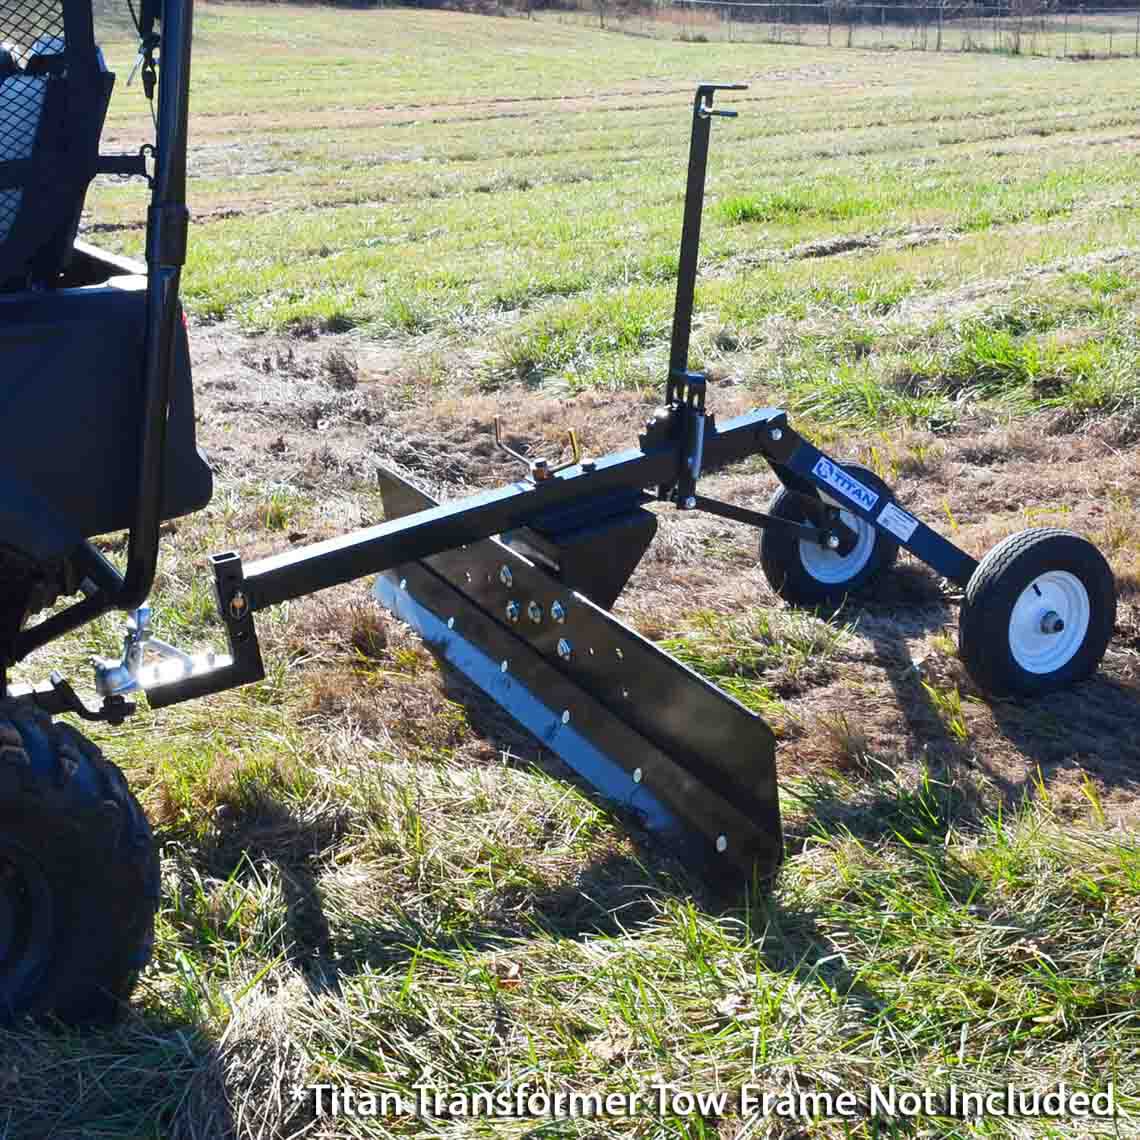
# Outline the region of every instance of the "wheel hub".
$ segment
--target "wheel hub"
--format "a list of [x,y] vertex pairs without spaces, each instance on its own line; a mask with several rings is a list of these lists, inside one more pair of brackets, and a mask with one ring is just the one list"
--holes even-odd
[[864,568],[871,557],[875,547],[875,527],[846,510],[838,510],[838,517],[856,536],[853,548],[846,554],[839,553],[840,539],[834,532],[827,533],[821,541],[802,540],[798,543],[801,562],[810,575],[821,583],[840,584],[851,580]]
[[1013,608],[1009,623],[1009,642],[1012,655],[1017,664],[1030,673],[1039,674],[1051,673],[1065,666],[1078,652],[1088,632],[1090,617],[1090,603],[1087,590],[1079,578],[1067,571],[1049,571],[1035,578],[1020,594]]

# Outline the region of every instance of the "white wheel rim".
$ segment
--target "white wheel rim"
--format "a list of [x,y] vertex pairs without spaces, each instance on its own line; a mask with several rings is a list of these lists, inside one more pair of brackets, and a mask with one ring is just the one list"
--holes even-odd
[[1011,653],[1016,663],[1028,672],[1039,675],[1055,672],[1065,666],[1078,652],[1086,637],[1090,620],[1090,603],[1087,590],[1078,577],[1066,571],[1050,571],[1037,577],[1022,591],[1012,610],[1009,623],[1009,642]]
[[840,520],[856,534],[856,544],[848,554],[842,555],[814,541],[801,539],[798,544],[801,563],[809,575],[817,581],[829,585],[842,584],[855,578],[868,564],[875,546],[876,534],[875,528],[864,520],[845,510],[840,510]]

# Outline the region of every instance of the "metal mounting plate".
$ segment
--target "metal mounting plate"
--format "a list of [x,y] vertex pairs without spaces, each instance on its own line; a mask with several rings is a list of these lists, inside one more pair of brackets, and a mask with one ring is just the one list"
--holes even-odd
[[[738,881],[740,876],[768,879],[780,865],[782,850],[773,735],[764,721],[605,611],[496,539],[488,539],[383,573],[376,583],[376,596],[605,796],[643,816],[647,827],[686,841],[688,856]],[[433,506],[433,500],[395,472],[381,470],[380,483],[388,519]]]

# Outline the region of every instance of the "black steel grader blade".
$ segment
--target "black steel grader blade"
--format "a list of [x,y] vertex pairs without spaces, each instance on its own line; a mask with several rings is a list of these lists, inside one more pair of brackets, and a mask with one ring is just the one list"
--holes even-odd
[[[636,815],[668,844],[674,844],[720,888],[770,880],[780,865],[783,853],[773,734],[763,720],[505,542],[493,537],[381,573],[373,592],[382,603],[604,797]],[[380,483],[387,519],[398,518],[433,505],[436,501],[395,472],[381,470]]]

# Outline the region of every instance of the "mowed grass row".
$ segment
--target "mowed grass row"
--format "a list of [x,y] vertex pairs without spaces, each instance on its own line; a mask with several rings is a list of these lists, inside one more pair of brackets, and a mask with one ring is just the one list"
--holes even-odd
[[[813,371],[829,351],[818,331],[839,321],[869,347],[854,379],[841,367],[832,381],[869,390],[870,417],[895,414],[926,423],[932,403],[898,399],[897,352],[879,353],[877,325],[890,316],[928,366],[932,391],[955,365],[942,346],[972,337],[972,326],[927,337],[929,321],[907,318],[906,300],[1035,270],[1084,271],[1083,258],[1134,250],[1137,156],[1134,133],[1140,83],[1130,61],[1095,64],[960,56],[868,55],[776,46],[650,42],[542,21],[516,22],[435,13],[298,11],[218,6],[201,15],[191,199],[199,218],[185,285],[188,304],[199,319],[235,319],[251,330],[360,330],[368,336],[473,349],[485,364],[485,386],[521,379],[533,384],[635,387],[658,383],[670,315],[692,84],[709,68],[752,89],[730,97],[741,118],[714,131],[696,350],[762,387],[788,385],[771,358],[803,358]],[[1116,406],[1136,351],[1130,328],[1113,327],[1105,364],[1085,369],[1073,405],[1093,411]],[[138,252],[138,191],[108,184],[94,196],[92,219],[108,244]],[[136,94],[119,92],[111,113],[112,130],[127,140],[146,123]],[[954,415],[964,386],[955,375],[934,402],[937,423]],[[1135,276],[1134,259],[1123,255],[1114,269],[1126,289]],[[767,322],[773,314],[795,321],[775,338]],[[1046,323],[1072,324],[1069,298]],[[1010,394],[1016,407],[1026,407],[1023,384]]]

